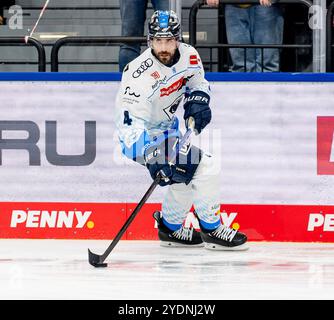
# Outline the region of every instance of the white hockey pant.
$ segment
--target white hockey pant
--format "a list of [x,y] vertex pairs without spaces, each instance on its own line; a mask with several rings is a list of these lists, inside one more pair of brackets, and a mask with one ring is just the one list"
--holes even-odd
[[192,180],[188,185],[182,183],[170,185],[162,204],[162,216],[169,224],[178,225],[182,224],[186,218],[193,204],[193,206],[200,220],[211,225],[217,225],[220,218],[219,212],[220,206],[220,182],[219,175],[220,169],[212,156],[211,156],[203,152],[203,156]]

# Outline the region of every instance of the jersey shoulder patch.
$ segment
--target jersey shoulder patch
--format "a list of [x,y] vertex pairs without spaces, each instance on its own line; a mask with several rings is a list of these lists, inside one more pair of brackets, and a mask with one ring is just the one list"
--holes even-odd
[[185,61],[189,67],[196,67],[200,65],[201,61],[199,54],[195,48],[191,46],[186,44],[182,44],[182,54],[185,58]]

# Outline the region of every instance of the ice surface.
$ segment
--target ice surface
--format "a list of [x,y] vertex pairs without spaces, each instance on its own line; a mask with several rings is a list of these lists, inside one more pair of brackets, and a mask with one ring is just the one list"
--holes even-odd
[[296,243],[250,242],[250,250],[241,252],[214,252],[199,248],[161,248],[158,241],[120,241],[107,259],[108,268],[95,268],[88,264],[87,248],[100,255],[109,245],[109,241],[84,240],[0,240],[0,299],[114,299],[139,300],[186,299],[200,300],[213,299],[217,300],[234,299],[334,299],[334,244],[314,243]]

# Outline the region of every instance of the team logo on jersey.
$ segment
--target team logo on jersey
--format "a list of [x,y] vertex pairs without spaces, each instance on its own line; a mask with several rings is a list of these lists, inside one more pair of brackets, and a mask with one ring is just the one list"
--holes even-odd
[[183,85],[184,79],[184,77],[179,78],[176,82],[172,83],[169,87],[160,89],[160,97],[167,96],[168,96],[172,93],[177,91],[181,89]]
[[166,75],[163,79],[159,79],[155,81],[155,82],[152,86],[152,88],[153,90],[157,88],[161,83],[166,83],[167,79],[167,77]]
[[198,55],[190,55],[190,59],[189,60],[191,65],[197,65],[199,61],[199,60],[197,56]]
[[186,78],[182,77],[178,80],[170,85],[169,87],[160,89],[160,97],[167,96],[168,96],[174,92],[181,90],[186,84],[193,76],[192,74],[191,76],[190,76]]
[[142,74],[153,65],[153,60],[150,58],[148,58],[140,64],[139,68],[133,72],[132,76],[133,78],[137,78],[141,76],[141,74]]
[[160,75],[158,71],[154,71],[156,72],[151,73],[151,76],[156,80],[160,78]]
[[167,116],[169,120],[171,120],[173,115],[175,114],[180,103],[183,97],[183,95],[182,95],[175,99],[173,103],[167,107],[163,109]]
[[129,96],[133,96],[138,98],[139,96],[140,98],[140,94],[136,94],[136,93],[130,90],[132,89],[128,86],[127,86],[124,93],[125,95],[128,94]]

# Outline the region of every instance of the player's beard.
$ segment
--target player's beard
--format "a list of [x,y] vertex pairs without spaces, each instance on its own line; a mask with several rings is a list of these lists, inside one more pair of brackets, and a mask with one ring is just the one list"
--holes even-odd
[[159,59],[159,61],[165,65],[167,65],[171,63],[173,59],[174,56],[175,55],[168,52],[164,51],[161,52],[159,52],[156,54],[158,59]]

